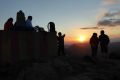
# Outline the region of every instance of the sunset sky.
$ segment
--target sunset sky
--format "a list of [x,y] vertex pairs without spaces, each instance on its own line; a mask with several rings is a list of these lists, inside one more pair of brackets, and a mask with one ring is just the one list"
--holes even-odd
[[48,22],[52,21],[55,22],[56,26],[56,30],[66,34],[66,38],[65,39],[66,43],[73,43],[79,41],[80,36],[84,36],[85,37],[85,41],[89,41],[89,39],[91,36],[93,32],[97,32],[99,35],[100,30],[103,29],[107,32],[105,33],[108,34],[112,42],[113,41],[120,41],[120,0],[0,0],[0,29],[3,29],[3,26],[5,22],[9,17],[13,17],[15,22],[16,17],[16,13],[20,10],[22,10],[25,14],[26,17],[30,15],[33,16],[33,26],[39,25],[40,26],[47,30],[47,26]]

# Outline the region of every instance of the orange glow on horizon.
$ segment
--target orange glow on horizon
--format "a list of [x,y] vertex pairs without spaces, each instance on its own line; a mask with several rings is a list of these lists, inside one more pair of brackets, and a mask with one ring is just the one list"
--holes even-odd
[[79,41],[81,42],[85,42],[86,39],[85,36],[80,36]]
[[78,36],[70,36],[72,37],[69,36],[65,37],[65,42],[68,43],[85,43],[89,41],[89,37],[86,35],[80,35]]
[[[98,29],[84,29],[86,30],[80,29],[71,29],[70,32],[68,31],[65,38],[65,43],[69,43],[72,44],[76,43],[80,43],[84,44],[85,43],[89,43],[89,41],[90,39],[93,34],[93,33],[97,33],[99,38],[100,32],[102,30]],[[104,31],[106,32],[104,33],[108,35],[112,42],[113,40],[118,41],[120,39],[120,35],[119,37],[120,32],[118,31],[120,31],[120,27],[108,27],[110,28],[105,28]],[[117,32],[116,30],[117,28]]]

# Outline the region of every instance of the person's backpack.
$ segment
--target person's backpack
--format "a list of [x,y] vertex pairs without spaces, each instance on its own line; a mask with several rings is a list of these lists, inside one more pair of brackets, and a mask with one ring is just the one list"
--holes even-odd
[[54,22],[49,22],[47,28],[48,26],[48,31],[51,32],[55,32],[55,26]]

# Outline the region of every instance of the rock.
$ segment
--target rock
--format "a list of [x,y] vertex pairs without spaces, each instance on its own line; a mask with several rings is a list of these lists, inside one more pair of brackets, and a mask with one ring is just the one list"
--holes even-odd
[[23,79],[28,80],[58,80],[58,76],[54,69],[53,68],[49,63],[34,63],[34,65],[33,63],[31,67],[28,67],[20,72],[20,73],[17,80],[25,80]]
[[80,80],[76,77],[66,77],[68,78],[64,78],[63,80]]
[[65,80],[93,80],[88,77],[89,76],[83,75],[78,75],[76,76],[71,76],[73,77],[69,76],[69,77],[62,79]]
[[95,64],[96,62],[96,60],[90,56],[85,56],[84,55],[83,60],[88,63],[92,63]]
[[71,74],[72,74],[73,70],[74,71],[71,65],[66,59],[62,58],[57,58],[53,61],[53,65],[56,70],[59,74],[59,75],[64,76]]
[[120,60],[120,54],[119,53],[115,53],[113,52],[109,54],[109,58],[112,59],[116,59]]

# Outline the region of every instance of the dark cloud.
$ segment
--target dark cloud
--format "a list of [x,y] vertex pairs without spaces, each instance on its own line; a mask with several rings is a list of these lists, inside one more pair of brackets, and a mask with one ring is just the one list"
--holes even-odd
[[110,20],[103,20],[98,22],[98,26],[112,26],[113,24],[114,23]]
[[119,19],[115,21],[114,24],[119,25],[120,25],[120,19]]
[[120,16],[120,11],[112,13],[107,13],[103,16],[105,17],[109,17]]
[[106,20],[103,20],[98,22],[98,26],[106,26],[111,27],[120,26],[120,19],[110,19]]
[[83,28],[79,28],[82,29],[86,30],[89,29],[102,29],[104,28],[94,27],[87,27]]
[[119,20],[120,16],[120,11],[112,13],[108,13],[104,14],[104,15],[101,21],[98,22],[98,26],[106,26],[111,27],[120,26],[120,18]]

